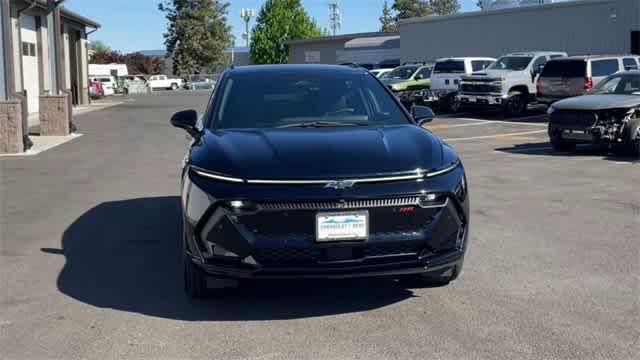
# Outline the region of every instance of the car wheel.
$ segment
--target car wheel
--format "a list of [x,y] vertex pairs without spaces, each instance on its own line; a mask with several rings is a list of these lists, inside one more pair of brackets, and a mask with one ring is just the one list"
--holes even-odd
[[562,139],[561,135],[557,132],[550,134],[550,142],[552,147],[555,151],[570,152],[575,151],[576,147],[576,143],[568,142]]
[[188,298],[192,299],[204,297],[207,288],[206,285],[206,274],[199,268],[193,263],[189,256],[185,254],[183,257],[184,285],[185,294],[186,294]]
[[627,145],[626,146],[628,155],[636,158],[640,158],[640,119],[634,119],[629,122],[627,126],[628,130],[626,133],[627,138],[626,141]]
[[178,85],[176,83],[172,83],[171,86],[171,90],[175,90],[174,91],[178,89]]
[[510,116],[521,116],[525,112],[527,107],[527,103],[523,94],[519,92],[510,92],[505,107],[506,113]]
[[448,96],[447,101],[447,108],[450,112],[455,113],[459,111],[460,107],[460,102],[455,94],[453,94]]
[[455,266],[436,273],[427,273],[408,275],[404,276],[402,279],[407,281],[410,283],[422,286],[431,287],[440,287],[448,285],[451,281],[455,280],[458,276],[458,268]]

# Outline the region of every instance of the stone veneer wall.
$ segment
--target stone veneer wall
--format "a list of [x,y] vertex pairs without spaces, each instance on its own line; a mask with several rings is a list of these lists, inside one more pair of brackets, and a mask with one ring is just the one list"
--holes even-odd
[[40,136],[62,136],[69,135],[70,131],[70,109],[69,102],[70,100],[68,95],[48,95],[44,96],[40,96]]
[[19,153],[24,152],[22,112],[22,105],[20,101],[12,100],[13,101],[0,102],[0,154],[5,153]]

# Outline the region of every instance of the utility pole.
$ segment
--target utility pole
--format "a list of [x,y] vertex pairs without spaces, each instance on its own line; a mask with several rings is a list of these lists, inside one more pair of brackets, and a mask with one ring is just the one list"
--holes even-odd
[[61,50],[62,46],[60,36],[61,38],[60,10],[59,6],[65,0],[47,0],[47,13],[48,43],[50,51],[49,56],[50,91],[50,95],[58,95],[62,86],[62,55]]
[[240,12],[241,17],[245,23],[245,31],[242,35],[242,37],[245,41],[245,46],[249,48],[249,25],[251,18],[256,16],[256,10],[252,8],[242,8]]
[[331,2],[328,4],[329,8],[329,14],[330,26],[332,30],[332,34],[335,36],[337,34],[337,30],[341,27],[342,23],[342,15],[341,17],[339,6],[337,2]]
[[10,80],[13,75],[10,64],[12,60],[11,58],[12,54],[9,50],[12,40],[9,35],[10,26],[9,5],[9,0],[0,0],[0,102],[9,100],[10,95],[13,90],[11,81]]

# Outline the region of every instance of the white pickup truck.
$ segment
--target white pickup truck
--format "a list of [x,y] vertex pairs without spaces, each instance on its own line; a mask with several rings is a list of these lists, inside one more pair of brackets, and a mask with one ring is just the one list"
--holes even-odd
[[183,87],[183,80],[178,78],[170,78],[165,75],[154,75],[149,78],[147,83],[149,88],[152,90],[159,89],[167,89],[176,90]]
[[460,90],[457,97],[461,107],[477,107],[481,108],[500,107],[510,116],[521,116],[526,110],[528,104],[536,101],[536,81],[544,66],[547,61],[554,58],[568,56],[565,52],[541,52],[524,52],[508,54],[501,57],[483,71],[462,77],[460,81]]
[[435,64],[431,76],[430,91],[431,89],[431,101],[438,101],[447,109],[454,112],[458,110],[458,102],[456,98],[459,88],[459,83],[462,76],[471,74],[474,72],[482,71],[496,60],[495,58],[483,57],[454,57],[452,58],[446,58],[438,59]]

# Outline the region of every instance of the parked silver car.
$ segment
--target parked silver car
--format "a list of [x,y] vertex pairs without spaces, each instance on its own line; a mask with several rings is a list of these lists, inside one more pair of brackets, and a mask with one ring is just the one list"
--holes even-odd
[[554,102],[565,98],[583,95],[590,89],[596,86],[604,79],[608,76],[617,72],[627,70],[635,70],[640,68],[640,57],[631,55],[599,55],[595,56],[575,56],[550,60],[544,67],[538,80],[537,87],[537,98],[540,103],[550,104]]

